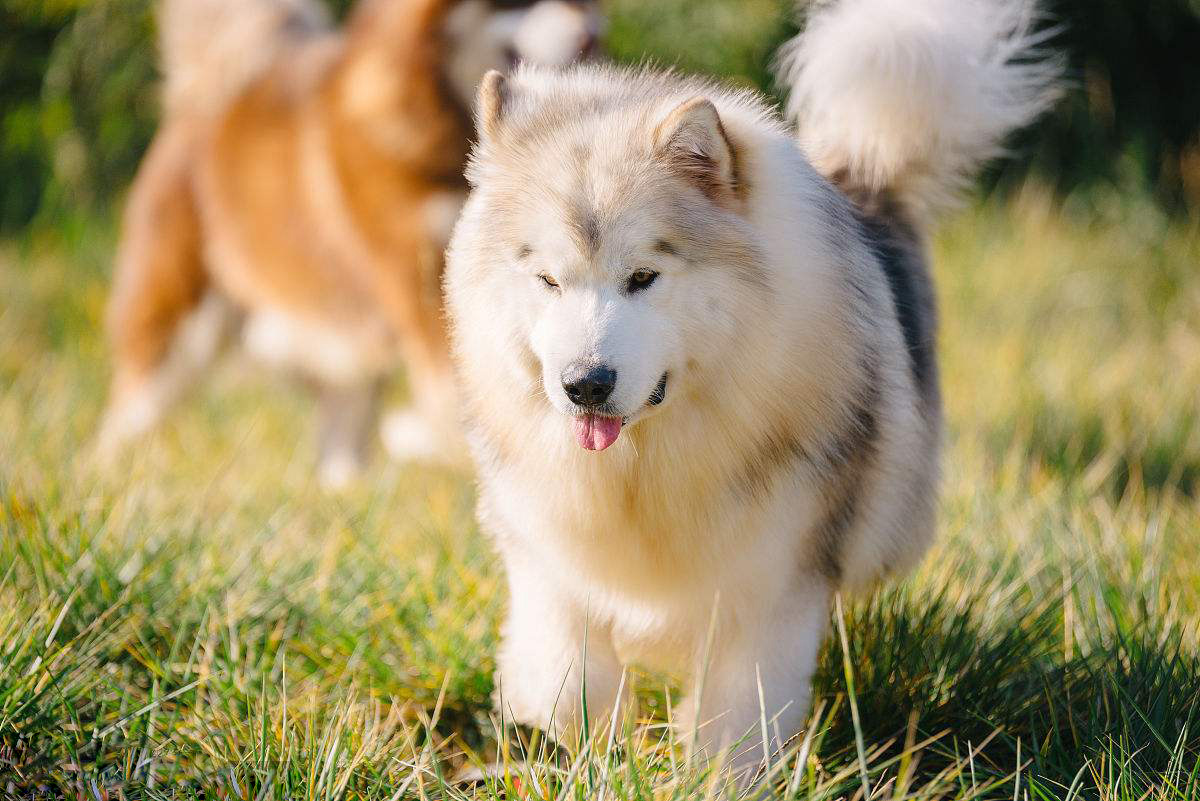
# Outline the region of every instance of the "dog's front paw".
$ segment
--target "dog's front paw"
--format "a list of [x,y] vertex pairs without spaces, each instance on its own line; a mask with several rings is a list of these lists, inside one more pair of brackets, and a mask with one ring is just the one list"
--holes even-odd
[[381,422],[380,435],[384,449],[392,459],[399,462],[422,461],[438,461],[443,451],[437,431],[428,421],[413,409],[397,409],[386,414]]
[[515,723],[543,730],[556,740],[571,741],[578,732],[582,719],[582,686],[576,666],[568,660],[546,659],[546,654],[523,653],[520,647],[509,641],[501,653],[496,676],[495,704],[503,716]]
[[323,456],[318,467],[318,478],[322,488],[330,492],[338,493],[347,491],[356,485],[363,475],[365,468],[364,460],[361,456],[352,452],[340,451]]
[[633,697],[627,682],[622,682],[621,668],[614,656],[606,652],[596,655],[594,650],[605,650],[598,647],[591,648],[584,666],[582,652],[572,655],[566,648],[550,654],[545,639],[520,642],[511,637],[501,650],[496,678],[495,703],[502,715],[512,722],[544,730],[553,739],[568,745],[578,743],[585,721],[592,732],[611,722],[613,713],[623,716],[633,711]]

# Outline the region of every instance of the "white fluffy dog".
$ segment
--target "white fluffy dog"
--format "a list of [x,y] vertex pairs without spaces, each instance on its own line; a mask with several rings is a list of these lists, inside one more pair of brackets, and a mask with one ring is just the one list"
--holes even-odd
[[757,740],[763,715],[785,739],[802,725],[833,594],[914,565],[932,540],[940,425],[933,297],[923,246],[935,214],[1014,129],[1046,109],[1055,96],[1059,62],[1039,54],[1030,0],[837,0],[816,6],[803,33],[784,49],[781,73],[790,88],[793,131],[755,94],[673,74],[594,67],[490,73],[479,94],[477,145],[468,175],[473,189],[448,251],[446,290],[455,356],[481,488],[478,517],[505,561],[511,596],[499,659],[498,696],[515,721],[560,731],[614,709],[623,663],[634,661],[690,675],[690,696],[679,707],[681,727],[712,747],[750,735],[742,765],[781,743]]

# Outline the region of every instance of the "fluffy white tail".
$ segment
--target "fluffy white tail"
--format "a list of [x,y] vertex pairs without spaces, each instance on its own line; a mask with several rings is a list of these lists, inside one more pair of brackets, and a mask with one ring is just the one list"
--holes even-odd
[[166,78],[164,100],[168,113],[209,114],[219,110],[229,99],[266,68],[282,49],[327,28],[329,23],[324,6],[314,0],[163,0],[159,14],[160,45]]
[[801,142],[816,168],[861,200],[888,192],[924,222],[954,201],[985,161],[1003,154],[1003,140],[1011,132],[1027,124],[1049,108],[1061,93],[1062,60],[1042,48],[1053,31],[1036,32],[1036,0],[834,0],[813,4],[804,31],[781,49],[779,78],[790,91],[788,113],[796,122]]

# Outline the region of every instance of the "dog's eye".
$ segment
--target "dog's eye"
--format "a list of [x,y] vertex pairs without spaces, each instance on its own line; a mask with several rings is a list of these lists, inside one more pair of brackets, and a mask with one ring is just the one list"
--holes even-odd
[[549,275],[543,273],[538,276],[541,281],[548,287],[558,289],[559,285],[555,279]]
[[650,270],[638,270],[632,274],[628,280],[627,288],[629,292],[636,292],[647,288],[652,285],[660,273]]

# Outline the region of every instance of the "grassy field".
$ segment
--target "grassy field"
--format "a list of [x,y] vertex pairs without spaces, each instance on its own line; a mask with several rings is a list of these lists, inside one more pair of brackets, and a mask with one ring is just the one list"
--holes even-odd
[[[0,244],[0,798],[392,799],[403,798],[683,799],[736,796],[711,766],[689,764],[667,728],[676,691],[670,676],[637,674],[639,723],[625,731],[596,731],[579,752],[553,751],[537,733],[501,731],[491,712],[492,666],[504,596],[500,567],[474,524],[470,477],[376,460],[366,482],[345,495],[324,495],[314,483],[313,409],[296,388],[233,357],[118,469],[98,474],[86,461],[108,370],[100,329],[113,245],[112,220],[69,218]],[[1101,195],[1053,200],[1033,187],[1003,203],[977,203],[948,224],[934,247],[944,320],[941,345],[949,424],[939,542],[916,575],[844,606],[845,644],[833,637],[823,653],[810,725],[751,795],[856,801],[911,798],[1137,801],[1200,800],[1200,220],[1170,220],[1139,200]],[[610,47],[624,61],[644,56],[766,87],[769,55],[790,29],[786,4],[773,0],[611,0]],[[497,765],[483,782],[460,781],[465,771]]]
[[[0,796],[271,798],[686,798],[728,795],[705,766],[687,764],[665,728],[674,694],[670,676],[638,675],[640,723],[627,731],[595,733],[581,756],[550,752],[535,734],[498,732],[490,711],[491,669],[504,593],[499,567],[474,525],[469,477],[378,462],[363,486],[344,496],[322,495],[312,480],[311,408],[287,381],[260,377],[235,357],[117,470],[97,475],[83,457],[100,408],[107,363],[99,331],[112,243],[110,224],[80,222],[0,245]],[[834,638],[823,655],[811,725],[761,787],[799,798],[1200,799],[1200,333],[1200,225],[1167,219],[1133,200],[1052,201],[1032,190],[1003,205],[978,205],[952,220],[936,243],[949,426],[939,543],[915,577],[846,605],[847,651]],[[475,784],[453,781],[467,766],[500,762],[499,777]]]

